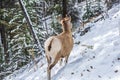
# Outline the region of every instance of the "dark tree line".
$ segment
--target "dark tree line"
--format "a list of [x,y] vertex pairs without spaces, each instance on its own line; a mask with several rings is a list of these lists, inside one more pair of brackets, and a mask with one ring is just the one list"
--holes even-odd
[[[8,48],[8,43],[6,39],[7,39],[7,35],[6,31],[7,33],[6,29],[6,25],[5,25],[0,22],[0,28],[1,38],[2,44],[4,48],[4,56],[6,64],[9,60],[8,57],[9,59]],[[5,9],[15,7],[15,0],[1,0],[0,3],[0,8],[2,9],[7,8]],[[3,16],[4,15],[0,14],[0,19],[3,20],[4,20]],[[11,5],[12,4],[14,5]]]

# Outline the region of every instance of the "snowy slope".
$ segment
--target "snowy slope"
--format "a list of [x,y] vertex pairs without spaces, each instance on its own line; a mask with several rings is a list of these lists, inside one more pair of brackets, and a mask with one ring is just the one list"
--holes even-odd
[[[52,70],[52,80],[120,80],[120,36],[119,32],[120,26],[120,5],[118,5],[114,7],[107,13],[109,14],[109,18],[107,18],[104,20],[99,21],[95,23],[90,24],[88,25],[92,25],[91,31],[85,34],[85,35],[81,37],[80,34],[81,33],[76,34],[75,42],[79,42],[80,40],[80,44],[74,44],[74,47],[70,56],[68,64],[65,67],[63,62],[62,66],[59,66],[59,62]],[[17,71],[5,78],[5,80],[47,80],[47,75],[46,71],[47,65],[46,59],[43,59],[37,64],[38,66],[37,70],[33,70],[36,69],[36,66],[35,66],[31,68],[27,68],[27,66],[18,71]]]

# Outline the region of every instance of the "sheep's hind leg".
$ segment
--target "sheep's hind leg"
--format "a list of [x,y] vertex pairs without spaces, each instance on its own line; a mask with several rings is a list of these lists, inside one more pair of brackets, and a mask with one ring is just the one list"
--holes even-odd
[[47,72],[47,80],[51,80],[51,69],[50,71],[49,67],[48,65]]
[[51,58],[46,55],[47,60],[48,64],[48,66],[51,62]]
[[49,65],[49,68],[50,70],[55,66],[58,61],[58,59],[55,59],[54,62]]
[[48,62],[47,73],[47,80],[51,80],[51,70],[49,68],[51,61],[50,56],[49,58],[46,54],[47,62]]

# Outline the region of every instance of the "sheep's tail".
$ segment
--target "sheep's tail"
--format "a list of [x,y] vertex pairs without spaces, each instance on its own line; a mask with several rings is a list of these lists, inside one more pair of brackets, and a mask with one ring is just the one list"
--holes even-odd
[[52,44],[53,40],[52,38],[48,46],[48,51],[50,51],[52,47]]

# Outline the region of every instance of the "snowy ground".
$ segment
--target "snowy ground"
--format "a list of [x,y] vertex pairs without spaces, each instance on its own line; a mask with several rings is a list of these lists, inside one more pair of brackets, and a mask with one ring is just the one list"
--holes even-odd
[[[104,20],[102,20],[91,24],[93,25],[90,31],[83,36],[81,38],[80,33],[76,34],[76,37],[75,42],[79,42],[80,40],[80,44],[74,44],[74,47],[70,56],[68,64],[65,67],[63,62],[62,66],[59,66],[59,62],[52,70],[52,80],[120,80],[120,36],[119,32],[120,26],[120,5],[117,5],[108,12],[109,16],[109,18],[107,18]],[[42,59],[37,65],[38,65],[38,69],[36,70],[35,66],[32,68],[27,68],[25,67],[18,71],[17,71],[5,78],[5,80],[47,80],[47,75],[46,71],[47,65],[46,59]],[[89,25],[91,25],[90,23]]]

